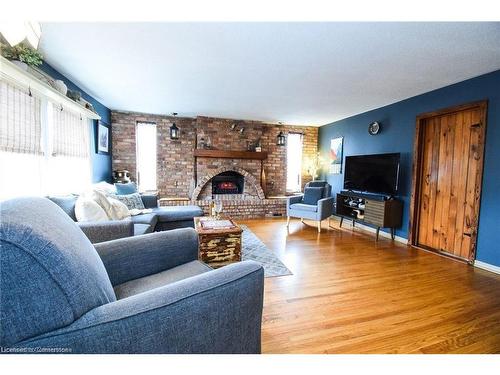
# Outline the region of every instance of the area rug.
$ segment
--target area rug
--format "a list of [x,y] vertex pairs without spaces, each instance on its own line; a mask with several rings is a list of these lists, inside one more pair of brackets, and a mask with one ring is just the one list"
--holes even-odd
[[243,231],[242,236],[242,260],[252,260],[259,263],[263,266],[265,277],[273,277],[291,275],[293,274],[269,248],[245,225],[240,225]]

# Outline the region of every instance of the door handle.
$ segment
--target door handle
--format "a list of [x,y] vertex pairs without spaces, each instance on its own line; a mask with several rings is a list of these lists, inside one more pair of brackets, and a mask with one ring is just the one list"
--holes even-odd
[[471,233],[463,233],[464,236],[471,237]]

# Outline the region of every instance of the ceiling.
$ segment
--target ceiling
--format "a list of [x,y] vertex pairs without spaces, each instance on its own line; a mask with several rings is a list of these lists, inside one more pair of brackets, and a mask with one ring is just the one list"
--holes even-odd
[[318,126],[492,71],[500,69],[500,23],[340,23],[42,23],[41,49],[47,62],[111,109],[161,114],[176,112],[183,116],[199,115]]

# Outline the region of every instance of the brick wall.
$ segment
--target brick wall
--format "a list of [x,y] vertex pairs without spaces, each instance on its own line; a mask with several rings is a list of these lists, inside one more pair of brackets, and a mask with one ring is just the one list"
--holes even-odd
[[[223,200],[223,214],[235,218],[243,218],[248,219],[252,218],[273,217],[282,217],[286,216],[286,199],[250,199],[244,200],[238,199],[232,200]],[[210,214],[210,200],[182,201],[177,201],[173,200],[160,202],[161,206],[178,206],[195,204],[202,208],[206,216]]]
[[176,141],[170,140],[169,129],[174,121],[173,117],[130,112],[112,111],[112,117],[113,170],[120,169],[128,169],[131,173],[132,179],[136,181],[136,152],[135,131],[137,122],[151,122],[156,123],[157,129],[157,182],[159,197],[172,196],[186,197],[194,188],[194,160],[193,151],[195,142],[196,126],[196,120],[192,118],[175,118],[175,122],[181,130],[180,139]]
[[[170,141],[169,130],[174,117],[119,111],[112,111],[113,169],[128,169],[134,180],[136,175],[135,160],[135,130],[137,122],[153,122],[157,124],[157,163],[157,184],[160,197],[190,197],[195,187],[194,176],[194,159],[193,152],[196,142],[200,143],[202,137],[211,143],[213,148],[227,150],[246,150],[249,143],[254,143],[260,138],[263,151],[268,151],[268,158],[264,162],[267,184],[267,196],[283,195],[286,190],[286,147],[276,146],[276,138],[279,132],[298,132],[304,134],[303,143],[303,159],[316,157],[318,128],[310,127],[268,124],[256,121],[224,119],[200,116],[196,118],[175,117],[175,122],[181,130],[180,140]],[[249,172],[260,181],[260,160],[240,160],[199,158],[197,168],[199,182],[208,171],[224,166],[237,165]],[[302,174],[302,186],[311,179],[304,168]],[[237,130],[231,131],[231,125],[237,123]],[[238,132],[241,127],[245,129],[243,133]]]

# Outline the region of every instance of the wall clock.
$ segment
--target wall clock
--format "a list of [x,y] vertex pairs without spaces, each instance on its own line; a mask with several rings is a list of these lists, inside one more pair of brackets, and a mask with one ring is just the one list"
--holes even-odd
[[378,122],[373,122],[369,125],[368,130],[369,134],[371,135],[375,135],[379,133],[381,129],[381,124]]

